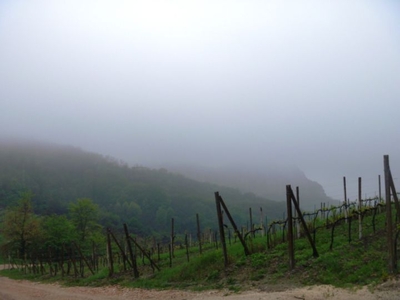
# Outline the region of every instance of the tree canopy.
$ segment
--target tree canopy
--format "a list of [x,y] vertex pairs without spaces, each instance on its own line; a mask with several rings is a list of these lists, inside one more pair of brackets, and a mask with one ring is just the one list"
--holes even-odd
[[25,255],[27,248],[35,244],[38,244],[43,236],[42,233],[40,219],[33,212],[31,200],[32,194],[30,193],[24,193],[16,206],[10,207],[6,210],[2,224],[1,231],[5,240],[5,246],[10,250],[18,249],[21,258]]

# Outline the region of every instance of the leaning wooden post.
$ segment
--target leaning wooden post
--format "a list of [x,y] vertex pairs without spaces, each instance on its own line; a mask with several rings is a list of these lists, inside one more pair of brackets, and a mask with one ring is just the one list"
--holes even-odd
[[222,246],[224,258],[224,264],[226,268],[228,265],[228,260],[226,244],[225,239],[224,227],[223,223],[221,206],[220,202],[219,193],[217,192],[215,192],[215,197],[217,213],[218,222],[219,228],[220,238]]
[[133,267],[133,265],[126,256],[124,249],[122,249],[122,247],[116,238],[112,233],[110,229],[108,228],[107,230],[110,235],[116,244],[119,249],[121,253],[122,259],[123,259],[124,271],[126,271],[126,260],[132,269]]
[[110,233],[108,231],[107,234],[107,253],[108,257],[109,271],[109,276],[110,278],[113,274],[114,269],[113,266],[113,257],[111,243]]
[[79,246],[79,245],[74,242],[72,242],[77,250],[78,250],[78,252],[80,256],[83,260],[89,269],[93,276],[95,273],[87,260],[83,254]]
[[136,256],[137,255],[133,253],[131,243],[129,234],[128,229],[126,224],[124,222],[123,226],[124,226],[125,235],[128,248],[129,253],[133,268],[135,278],[139,278],[139,273],[137,267]]
[[289,270],[293,270],[295,266],[294,253],[294,245],[293,234],[292,205],[292,201],[291,189],[290,185],[286,185],[287,205],[287,210],[288,230],[287,234],[288,242],[289,262]]
[[319,255],[318,252],[315,246],[315,244],[312,238],[306,223],[302,214],[301,215],[301,211],[297,201],[294,196],[293,192],[290,186],[289,184],[289,186],[290,190],[292,199],[294,206],[297,211],[305,233],[313,249],[313,255],[316,259]]
[[197,212],[196,216],[197,226],[197,237],[199,245],[199,251],[201,255],[202,253],[202,249],[201,234],[200,225],[199,216]]
[[358,204],[359,214],[358,216],[359,220],[359,239],[363,238],[362,237],[362,179],[360,176],[358,179],[358,194],[359,206]]
[[386,215],[387,233],[387,237],[388,259],[388,272],[392,275],[395,271],[395,255],[394,251],[393,230],[392,215],[391,206],[390,183],[390,176],[389,159],[389,155],[384,155],[384,167],[385,185],[386,207]]
[[[235,223],[228,209],[219,193],[217,191],[220,204],[225,212],[230,222],[234,229],[235,233],[238,237],[244,249],[245,255],[250,255],[250,252],[243,238],[243,232],[241,233]],[[243,228],[242,229],[243,231]]]
[[146,257],[149,261],[154,272],[154,268],[156,268],[159,272],[160,270],[160,269],[151,258],[151,256],[141,247],[137,241],[130,236],[129,237],[130,239],[135,245],[142,253],[143,254],[143,258]]

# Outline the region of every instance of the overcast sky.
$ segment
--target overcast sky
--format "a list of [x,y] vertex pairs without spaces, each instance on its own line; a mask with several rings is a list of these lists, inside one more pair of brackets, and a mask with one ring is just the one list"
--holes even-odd
[[71,145],[122,159],[132,164],[156,167],[172,162],[201,164],[209,166],[233,163],[264,164],[268,162],[290,162],[302,169],[310,179],[320,182],[331,196],[342,198],[342,177],[346,175],[351,182],[362,176],[366,185],[365,193],[377,192],[377,175],[383,173],[383,154],[390,154],[393,175],[400,177],[400,1],[233,1],[167,1],[117,1],[72,1],[2,1],[0,6],[0,135],[32,138]]

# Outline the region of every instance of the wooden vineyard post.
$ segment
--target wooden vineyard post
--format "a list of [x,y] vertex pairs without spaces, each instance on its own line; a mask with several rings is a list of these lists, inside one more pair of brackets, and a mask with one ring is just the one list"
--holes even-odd
[[189,246],[188,239],[188,235],[186,232],[185,237],[185,245],[187,260],[189,263]]
[[392,275],[395,271],[395,255],[394,251],[393,230],[392,215],[391,206],[390,183],[390,176],[389,159],[389,155],[384,155],[384,169],[385,185],[386,207],[386,215],[387,233],[387,237],[388,259],[388,273]]
[[95,274],[92,268],[87,260],[81,251],[80,247],[79,246],[79,245],[74,242],[73,243],[74,245],[76,249],[77,249],[80,256],[83,260],[91,272],[93,276]]
[[172,255],[171,244],[168,245],[169,253],[169,266],[171,269],[172,265]]
[[359,213],[358,217],[359,221],[359,239],[363,238],[362,237],[362,179],[360,176],[358,179],[358,197],[359,203],[358,207]]
[[[53,270],[52,257],[51,248],[52,247],[48,246],[48,256],[49,270],[50,276],[53,276]],[[56,272],[54,269],[54,276],[56,276]]]
[[389,174],[391,193],[393,196],[394,201],[396,210],[397,222],[399,222],[400,220],[400,207],[398,198],[396,190],[394,183],[394,182],[390,169],[389,170]]
[[290,185],[286,185],[287,205],[287,213],[288,227],[288,231],[287,235],[288,241],[289,262],[289,270],[293,270],[295,266],[294,253],[294,244],[293,235],[292,204],[292,198]]
[[302,214],[301,215],[301,211],[297,201],[294,196],[293,192],[290,185],[289,186],[290,192],[294,206],[297,211],[305,233],[309,241],[311,246],[313,249],[313,255],[316,259],[319,255],[317,249],[316,250],[315,244],[311,236],[306,223]]
[[96,252],[96,248],[97,248],[95,243],[93,240],[92,245],[92,257],[93,265],[93,269],[98,272],[98,257]]
[[243,238],[243,233],[241,234],[229,211],[222,198],[219,194],[218,192],[215,193],[216,197],[218,195],[220,205],[221,205],[233,227],[236,235],[237,235],[244,249],[245,255],[250,255],[250,252]]
[[123,262],[124,270],[125,272],[126,270],[126,261],[128,262],[132,269],[133,267],[133,265],[126,256],[125,252],[122,248],[120,244],[113,234],[112,233],[110,229],[108,227],[108,233],[113,239],[119,249],[121,253]]
[[61,275],[62,279],[64,276],[64,265],[63,267],[64,261],[64,243],[62,243],[61,248],[61,257],[60,261]]
[[130,239],[141,252],[142,253],[144,257],[146,257],[149,261],[154,272],[154,268],[156,268],[159,272],[160,270],[160,269],[154,262],[151,258],[149,254],[146,253],[146,252],[131,236],[129,236]]
[[[391,193],[393,196],[396,212],[396,223],[397,225],[400,220],[400,206],[398,197],[397,192],[395,187],[394,182],[390,169],[389,162],[388,164],[389,182]],[[393,245],[393,252],[394,250],[393,259],[393,267],[394,271],[392,272],[397,272],[397,253],[395,252],[396,250],[396,242],[394,242]],[[397,232],[396,236],[396,238],[398,234]]]
[[199,245],[199,251],[201,255],[202,253],[202,249],[201,234],[200,225],[199,216],[197,212],[196,216],[197,226],[197,237]]
[[252,232],[252,237],[254,238],[253,226],[252,211],[251,207],[249,209],[250,227],[250,230],[248,231]]
[[74,259],[75,254],[72,250],[72,246],[70,244],[69,252],[70,250],[70,255],[69,253],[70,259],[71,260],[74,270],[74,277],[76,278],[78,273],[77,266],[76,267],[76,262],[75,257]]
[[[298,216],[298,220],[295,221],[295,226],[297,230],[297,239],[301,238],[300,237],[300,223],[299,218]],[[299,188],[297,185],[296,190],[296,197],[299,207],[300,205],[300,199]],[[297,212],[295,209],[294,214],[295,212],[295,217],[297,217]]]
[[113,266],[113,257],[111,243],[110,233],[108,231],[107,233],[107,252],[109,268],[109,276],[110,278],[113,274],[114,269]]
[[125,223],[123,224],[125,233],[126,241],[128,248],[129,253],[133,268],[135,278],[139,278],[139,273],[137,267],[136,258],[136,254],[134,255],[131,245],[130,237],[129,234],[128,229],[126,224]]
[[348,220],[348,212],[349,214],[348,210],[347,195],[346,182],[346,178],[344,175],[343,179],[344,195],[344,203],[345,207],[344,211],[345,215],[345,221],[347,224]]
[[175,258],[174,253],[174,242],[175,238],[174,227],[174,218],[171,218],[171,238],[170,236],[171,244],[171,254],[173,258]]
[[224,258],[224,264],[226,268],[228,265],[228,260],[226,244],[225,238],[224,227],[222,216],[221,203],[220,205],[219,193],[217,192],[215,192],[215,198],[217,213],[218,222],[220,237]]
[[[261,236],[264,236],[265,229],[264,222],[264,216],[262,207],[260,207],[260,223],[262,231],[261,232]],[[230,231],[229,232],[230,234]]]

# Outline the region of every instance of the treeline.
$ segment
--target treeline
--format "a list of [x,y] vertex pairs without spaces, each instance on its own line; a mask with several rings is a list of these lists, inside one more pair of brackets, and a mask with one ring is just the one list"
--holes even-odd
[[262,206],[264,215],[271,219],[281,218],[285,208],[284,203],[271,201],[251,194],[243,194],[235,189],[195,181],[178,174],[171,173],[164,169],[156,170],[138,166],[130,167],[125,163],[112,158],[88,152],[72,147],[22,141],[0,141],[0,210],[18,202],[24,194],[31,193],[31,201],[36,214],[41,216],[68,215],[70,204],[81,198],[91,199],[98,208],[98,221],[103,227],[120,228],[122,223],[127,223],[134,233],[144,236],[158,234],[167,234],[171,218],[175,219],[176,232],[195,231],[196,225],[195,213],[200,214],[204,228],[216,228],[214,192],[219,190],[229,202],[231,211],[238,224],[246,225],[248,218],[248,208],[252,206],[254,213]]
[[64,215],[58,215],[40,216],[35,213],[32,206],[32,193],[24,193],[15,205],[9,206],[3,213],[1,222],[0,232],[2,239],[0,246],[0,253],[4,255],[13,255],[14,257],[23,258],[28,255],[32,255],[49,251],[60,252],[65,247],[73,243],[84,250],[90,249],[95,245],[104,244],[105,239],[102,227],[98,222],[99,216],[99,210],[97,205],[93,203],[91,199],[86,198],[82,198],[70,203],[68,207],[68,214]]

